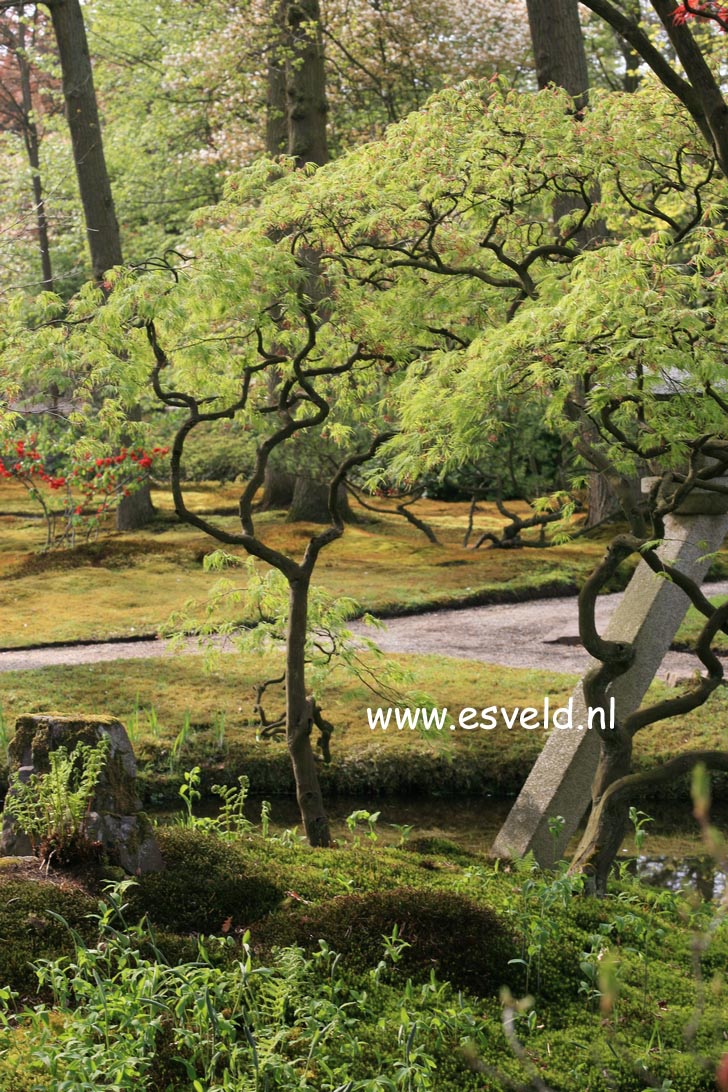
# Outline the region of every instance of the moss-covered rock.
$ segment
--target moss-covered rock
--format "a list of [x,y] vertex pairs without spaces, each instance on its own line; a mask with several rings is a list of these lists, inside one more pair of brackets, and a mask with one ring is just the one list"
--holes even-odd
[[[104,736],[109,742],[109,750],[95,788],[87,830],[88,842],[99,841],[111,860],[120,864],[127,872],[135,874],[162,869],[163,862],[148,819],[142,812],[137,790],[137,768],[132,746],[124,726],[116,718],[99,716],[68,717],[53,712],[18,717],[15,735],[9,747],[10,772],[19,774],[21,782],[35,775],[43,777],[50,771],[50,753],[60,748],[72,753],[79,745],[95,747]],[[3,820],[1,848],[4,853],[25,854],[31,852],[31,845],[26,833],[18,828],[12,812],[12,792],[7,796]]]

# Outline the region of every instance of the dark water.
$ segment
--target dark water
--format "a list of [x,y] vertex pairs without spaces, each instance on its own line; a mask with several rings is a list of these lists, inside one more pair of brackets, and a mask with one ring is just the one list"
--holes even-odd
[[[355,836],[345,820],[356,811],[379,812],[377,820],[370,826],[364,818],[357,823],[355,834],[362,838],[373,828],[378,844],[397,845],[404,838],[436,837],[446,839],[471,852],[487,852],[513,804],[513,800],[488,798],[464,798],[450,799],[439,797],[389,798],[378,801],[371,798],[335,797],[326,801],[333,837],[344,842]],[[684,887],[698,890],[704,898],[718,897],[726,888],[726,876],[714,867],[705,852],[698,825],[691,815],[690,805],[685,803],[649,804],[644,809],[654,820],[646,826],[647,834],[641,852],[637,854],[632,831],[628,832],[620,856],[631,872],[650,884],[675,890]],[[287,830],[302,834],[301,820],[295,798],[276,798],[271,801],[270,826],[272,834]],[[246,801],[245,814],[257,826],[260,822],[262,800],[252,797]],[[719,830],[728,831],[728,807],[714,809],[710,820]],[[195,809],[195,814],[215,815],[215,805]],[[160,819],[172,816],[167,812]]]

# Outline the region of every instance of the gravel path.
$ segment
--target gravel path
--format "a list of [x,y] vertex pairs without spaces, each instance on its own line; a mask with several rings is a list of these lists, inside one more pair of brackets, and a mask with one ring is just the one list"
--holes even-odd
[[[353,628],[373,639],[384,651],[399,652],[432,653],[512,667],[522,667],[574,674],[582,673],[588,662],[588,656],[579,644],[576,596],[537,600],[520,603],[432,612],[387,620],[385,629],[377,630],[355,624]],[[0,652],[0,672],[64,665],[96,663],[127,659],[142,659],[171,655],[164,640],[149,639]],[[668,652],[657,675],[664,676],[669,670],[689,674],[697,667],[695,657],[687,653]],[[596,620],[602,631],[621,595],[600,596]],[[728,595],[728,581],[705,585],[708,595]],[[200,652],[197,641],[190,639],[180,651],[186,653]],[[229,642],[222,642],[223,651],[233,651]]]
[[[510,604],[434,612],[388,620],[384,631],[366,629],[382,650],[394,652],[437,653],[447,656],[508,666],[577,674],[582,674],[590,660],[579,641],[578,628],[577,597],[570,596]],[[690,653],[668,652],[657,674],[662,678],[669,672],[692,673],[700,664]],[[602,632],[621,597],[620,593],[600,597],[597,606],[597,624]],[[715,596],[728,594],[728,580],[703,586],[707,595]]]

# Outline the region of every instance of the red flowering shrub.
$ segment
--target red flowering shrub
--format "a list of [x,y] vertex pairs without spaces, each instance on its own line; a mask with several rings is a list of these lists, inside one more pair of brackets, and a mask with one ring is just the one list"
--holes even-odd
[[[65,474],[53,474],[46,469],[44,458],[36,448],[36,437],[31,437],[29,441],[23,438],[7,442],[0,460],[0,477],[21,482],[32,500],[41,508],[46,524],[46,549],[73,546],[80,532],[86,539],[100,530],[102,518],[115,508],[123,496],[128,496],[142,485],[155,462],[168,454],[168,447],[156,447],[151,450],[122,448],[116,455],[92,459],[89,455],[71,464]],[[63,505],[61,512],[56,506],[57,502],[51,494],[59,495]]]
[[672,13],[672,19],[675,24],[681,25],[692,19],[710,20],[716,22],[725,32],[728,28],[728,6],[718,0],[686,0],[679,4]]

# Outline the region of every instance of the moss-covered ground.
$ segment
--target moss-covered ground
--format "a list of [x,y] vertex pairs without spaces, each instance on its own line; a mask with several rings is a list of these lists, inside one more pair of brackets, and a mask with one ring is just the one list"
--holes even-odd
[[[3,998],[7,1021],[0,1033],[0,1085],[5,1092],[95,1088],[140,1089],[150,1092],[253,1092],[258,1089],[450,1092],[538,1087],[563,1092],[641,1092],[649,1088],[702,1092],[715,1089],[715,1071],[725,1047],[728,928],[718,908],[692,895],[651,890],[622,877],[604,900],[589,899],[566,873],[539,874],[528,861],[495,869],[484,858],[442,841],[385,848],[362,837],[329,850],[314,850],[250,832],[228,844],[213,833],[173,827],[159,832],[168,868],[115,895],[124,917],[103,910],[99,933],[99,878],[57,882],[25,871],[0,867],[0,980],[17,996]],[[525,1001],[512,1009],[512,1031],[504,1033],[503,989]],[[31,964],[61,958],[41,972],[40,983]],[[134,925],[146,913],[150,926]]]
[[[0,609],[4,621],[0,647],[155,633],[189,599],[205,599],[217,576],[203,571],[202,558],[216,546],[207,536],[181,525],[173,514],[170,496],[160,489],[153,494],[159,519],[142,533],[109,536],[71,550],[40,553],[45,536],[40,522],[12,512],[28,512],[28,501],[15,484],[0,484]],[[434,547],[422,534],[395,514],[373,516],[354,505],[357,521],[348,527],[344,536],[321,554],[314,581],[334,594],[352,597],[374,613],[395,613],[456,604],[523,599],[556,591],[571,592],[590,570],[606,542],[604,532],[555,547],[517,550],[463,550],[462,540],[467,520],[467,505],[422,500],[417,511],[433,525],[443,545]],[[189,504],[200,513],[223,512],[215,518],[228,530],[240,530],[236,512],[236,486],[199,485],[191,492]],[[259,532],[275,547],[301,556],[315,526],[286,523],[281,512],[260,514]],[[483,503],[477,528],[498,529],[505,522],[492,504]]]

